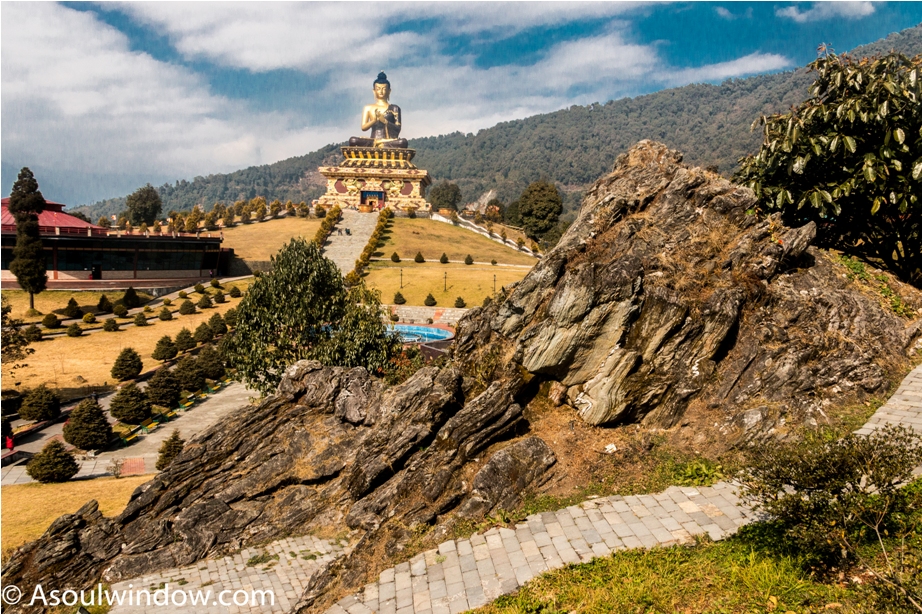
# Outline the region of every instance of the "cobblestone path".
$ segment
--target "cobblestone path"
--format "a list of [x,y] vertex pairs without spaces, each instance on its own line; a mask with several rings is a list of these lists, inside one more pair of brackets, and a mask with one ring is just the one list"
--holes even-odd
[[[543,572],[605,556],[614,551],[686,543],[703,534],[719,541],[756,517],[753,512],[739,501],[734,484],[720,481],[711,487],[671,487],[657,494],[596,498],[561,510],[532,515],[513,529],[493,529],[466,539],[448,541],[380,574],[379,579],[335,604],[326,614],[452,614],[484,605],[499,596],[510,593]],[[348,552],[350,547],[305,537],[282,540],[261,548],[249,548],[236,555],[130,581],[137,588],[185,579],[184,590],[204,587],[219,590],[273,590],[277,605],[245,608],[216,606],[212,609],[181,610],[210,613],[253,612],[286,612],[294,605],[311,576],[323,565]],[[895,394],[856,432],[865,434],[885,424],[903,424],[922,431],[922,365],[909,373]],[[279,555],[277,564],[246,567],[247,558],[263,552]],[[113,614],[132,614],[162,611],[155,607],[130,609],[124,606],[112,608]],[[306,549],[324,554],[313,560],[290,556]],[[125,588],[129,583],[124,581],[112,588]]]

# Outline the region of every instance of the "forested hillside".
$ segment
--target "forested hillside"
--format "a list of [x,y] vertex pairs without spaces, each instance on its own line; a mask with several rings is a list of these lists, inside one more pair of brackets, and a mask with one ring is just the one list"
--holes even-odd
[[[720,85],[696,84],[606,103],[572,107],[552,113],[501,123],[472,135],[459,133],[411,140],[409,145],[417,150],[416,163],[429,171],[434,180],[449,179],[459,184],[468,202],[489,189],[496,189],[500,199],[509,203],[532,181],[543,176],[554,180],[566,193],[565,209],[574,210],[584,187],[612,168],[616,156],[641,139],[654,139],[685,153],[687,162],[702,166],[717,166],[726,176],[734,172],[739,158],[758,149],[761,134],[751,132],[750,126],[759,115],[784,111],[806,97],[812,77],[804,68],[795,71],[730,80]],[[231,202],[260,195],[270,199],[309,201],[323,193],[325,183],[316,171],[318,165],[336,163],[340,144],[333,144],[306,155],[230,173],[211,175],[160,187],[165,212],[189,210],[197,203],[208,207],[216,201]],[[910,56],[922,53],[922,24],[850,52],[855,55],[872,55],[896,50]],[[82,208],[93,219],[123,210],[124,197]]]

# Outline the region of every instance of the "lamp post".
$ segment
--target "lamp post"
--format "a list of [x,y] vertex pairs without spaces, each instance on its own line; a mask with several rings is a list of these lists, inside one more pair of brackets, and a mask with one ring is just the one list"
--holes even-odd
[[493,278],[493,292],[495,295],[496,291],[496,276],[494,273]]
[[444,275],[444,284],[443,291],[447,292],[447,272],[445,272]]
[[404,288],[403,287],[402,274],[402,268],[400,268],[400,289]]

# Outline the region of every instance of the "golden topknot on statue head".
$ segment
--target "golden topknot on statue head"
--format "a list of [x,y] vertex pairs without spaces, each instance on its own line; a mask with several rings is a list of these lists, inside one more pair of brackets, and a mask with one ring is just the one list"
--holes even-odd
[[407,148],[408,144],[407,140],[399,137],[401,126],[401,112],[400,107],[389,102],[391,87],[386,75],[383,71],[378,74],[373,87],[375,102],[365,106],[363,110],[361,127],[362,131],[371,130],[371,137],[351,137],[349,143],[350,147]]

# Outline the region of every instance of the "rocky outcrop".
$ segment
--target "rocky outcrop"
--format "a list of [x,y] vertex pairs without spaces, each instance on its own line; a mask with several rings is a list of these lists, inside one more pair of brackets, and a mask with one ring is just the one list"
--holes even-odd
[[[471,311],[460,323],[452,355],[469,373],[484,369],[484,363],[510,361],[542,379],[553,380],[552,396],[575,407],[583,419],[596,425],[641,422],[652,427],[670,427],[690,419],[686,412],[695,405],[720,411],[723,436],[741,438],[816,419],[826,406],[884,391],[889,375],[907,365],[907,352],[919,337],[919,326],[887,309],[880,297],[866,292],[847,279],[847,270],[833,257],[810,246],[816,230],[812,223],[797,229],[786,228],[774,217],[764,219],[752,214],[756,202],[752,192],[708,171],[683,165],[679,154],[653,142],[642,142],[617,160],[614,171],[588,190],[578,218],[558,244],[522,281],[507,290],[504,299]],[[917,303],[918,291],[907,289]]]

